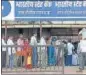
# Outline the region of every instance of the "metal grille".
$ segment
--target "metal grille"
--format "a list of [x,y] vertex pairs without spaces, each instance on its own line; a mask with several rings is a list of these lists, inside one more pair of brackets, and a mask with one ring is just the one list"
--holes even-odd
[[[55,53],[57,52],[54,52],[55,61],[58,61],[58,63],[55,62],[52,66],[52,64],[49,64],[49,59],[51,60],[51,58],[49,58],[48,52],[48,49],[49,45],[43,46],[38,45],[36,46],[30,46],[32,47],[32,54],[34,49],[33,48],[36,48],[37,54],[37,63],[34,68],[33,65],[31,69],[25,68],[25,65],[23,63],[23,59],[22,61],[23,57],[21,56],[17,56],[15,52],[13,55],[12,50],[14,47],[17,53],[17,48],[20,47],[22,48],[21,51],[22,49],[23,51],[23,47],[15,45],[13,46],[8,45],[10,46],[6,45],[7,46],[2,46],[2,48],[6,48],[6,62],[5,67],[2,67],[2,73],[3,73],[7,72],[5,73],[10,72],[53,72],[57,73],[58,71],[58,74],[64,74],[64,54],[63,56],[64,52],[64,45],[63,44],[56,46],[57,45],[52,45],[52,46],[56,51],[58,48],[57,57]],[[11,48],[11,54],[9,57],[8,52],[8,48]],[[42,48],[46,48],[46,52],[44,52],[45,50],[43,52]],[[18,62],[18,61],[20,61],[19,65]],[[43,57],[43,53],[45,53],[44,55]],[[34,60],[36,61],[35,57]],[[20,58],[19,60],[17,59]],[[32,59],[31,61],[33,62]],[[10,66],[11,66],[13,67],[9,67]],[[3,58],[2,60],[4,60]],[[43,61],[44,59],[44,63]],[[13,62],[13,66],[12,65]],[[15,66],[14,64],[15,62]],[[46,63],[46,67],[45,65]]]

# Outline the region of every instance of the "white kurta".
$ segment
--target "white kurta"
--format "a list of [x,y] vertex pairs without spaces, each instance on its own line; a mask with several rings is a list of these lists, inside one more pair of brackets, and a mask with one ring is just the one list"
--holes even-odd
[[33,46],[35,45],[36,47],[37,43],[37,40],[35,36],[32,36],[30,41],[30,45],[34,45]]
[[45,46],[46,46],[46,42],[44,38],[42,36],[40,40],[40,44],[41,46],[45,45],[43,48],[42,46],[40,52],[41,50],[41,67],[46,67],[47,65],[47,50]]
[[[40,40],[40,45],[46,45],[46,42],[44,38],[42,37]],[[42,49],[45,49],[45,47],[42,47]]]
[[73,44],[72,43],[68,43],[67,46],[68,51],[68,55],[72,55],[72,51],[74,48]]
[[77,54],[73,54],[72,57],[72,65],[77,65],[78,63],[78,55]]
[[[8,47],[8,55],[11,55],[12,53],[16,53],[16,51],[14,47]],[[10,39],[8,39],[7,44],[8,45],[14,45],[13,41]]]
[[58,53],[60,42],[58,39],[55,43],[55,45],[58,47],[55,47],[55,48],[56,60],[58,56]]

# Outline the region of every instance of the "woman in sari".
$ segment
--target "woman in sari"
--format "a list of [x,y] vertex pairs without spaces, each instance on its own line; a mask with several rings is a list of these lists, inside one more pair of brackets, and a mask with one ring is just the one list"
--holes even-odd
[[24,42],[24,46],[21,54],[24,58],[24,62],[23,65],[26,65],[27,56],[28,50],[28,39],[25,39]]
[[[52,66],[56,64],[55,51],[55,47],[54,47],[52,42],[50,43],[52,44],[48,46],[48,51],[47,49],[48,57],[48,65],[51,66]],[[51,39],[50,38],[50,40],[51,40]]]
[[24,57],[24,63],[26,68],[31,69],[32,67],[32,49],[29,44],[28,39],[25,39],[24,45],[24,49],[22,53],[22,54]]
[[[21,33],[17,41],[17,45],[18,45],[16,53],[17,57],[17,64],[18,66],[22,66],[23,64],[23,63],[22,59],[23,61],[22,52],[24,44],[24,42],[23,35]],[[22,47],[19,47],[20,46]],[[22,61],[22,62],[21,63],[21,61]]]

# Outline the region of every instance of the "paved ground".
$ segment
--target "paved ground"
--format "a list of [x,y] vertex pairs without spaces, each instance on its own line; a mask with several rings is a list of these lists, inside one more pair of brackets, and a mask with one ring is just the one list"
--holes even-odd
[[[59,67],[50,67],[43,69],[37,68],[29,70],[23,69],[25,68],[12,69],[3,69],[2,71],[2,75],[14,75],[12,74],[20,75],[24,75],[29,74],[29,75],[33,74],[31,75],[37,74],[35,75],[42,74],[53,74],[51,75],[58,74],[63,74],[62,69],[62,67],[57,68]],[[76,72],[78,71],[78,67],[77,66],[74,66],[70,67],[65,67],[64,70],[64,74],[86,74],[86,66],[84,71],[83,69],[83,72]]]

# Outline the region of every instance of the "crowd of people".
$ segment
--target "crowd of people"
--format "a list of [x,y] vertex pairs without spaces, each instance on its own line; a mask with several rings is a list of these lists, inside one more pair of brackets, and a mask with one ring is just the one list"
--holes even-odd
[[[9,46],[8,47],[4,47],[2,46],[2,67],[7,67],[5,66],[12,68],[18,66],[16,67],[21,66],[22,66],[26,68],[31,68],[29,69],[33,68],[40,67],[44,68],[48,66],[55,66],[61,64],[62,64],[63,60],[62,62],[63,58],[62,60],[63,54],[61,53],[64,53],[64,62],[66,66],[70,66],[74,65],[74,66],[78,65],[80,66],[80,70],[83,70],[84,68],[84,64],[83,60],[86,59],[86,53],[85,55],[86,49],[85,51],[86,47],[85,49],[86,43],[85,41],[86,37],[83,41],[81,37],[80,38],[80,42],[76,43],[78,44],[77,48],[76,48],[75,47],[73,43],[72,43],[70,38],[68,41],[64,41],[58,40],[58,39],[54,37],[55,38],[50,37],[47,39],[46,40],[45,36],[42,36],[39,43],[37,41],[37,34],[34,34],[29,41],[28,38],[24,38],[22,34],[21,33],[19,37],[16,41],[16,43],[14,42],[14,38],[11,36],[10,35],[6,43],[5,38],[5,37],[6,36],[2,35],[2,45],[6,46]],[[17,47],[13,46],[16,45],[17,45]],[[12,45],[10,46],[7,45]],[[63,45],[63,50],[62,48]],[[74,49],[77,49],[78,50],[76,50]],[[62,52],[63,51],[65,52]]]
[[[26,37],[25,39],[21,33],[19,37],[16,41],[16,43],[14,42],[14,38],[11,36],[9,36],[7,42],[5,41],[5,37],[3,34],[2,37],[2,67],[7,67],[5,66],[12,68],[18,66],[25,66],[26,68],[39,67],[39,66],[42,67],[46,67],[48,65],[56,65],[55,50],[54,46],[52,46],[51,39],[50,37],[47,41],[43,35],[41,38],[39,43],[39,47],[38,44],[36,36],[37,38],[37,34],[34,34],[29,41]],[[49,44],[49,46],[45,46],[48,44]],[[9,46],[7,47],[3,47],[4,46]],[[17,48],[16,46],[17,44]],[[4,61],[3,59],[4,57]],[[38,63],[39,61],[39,65]]]

